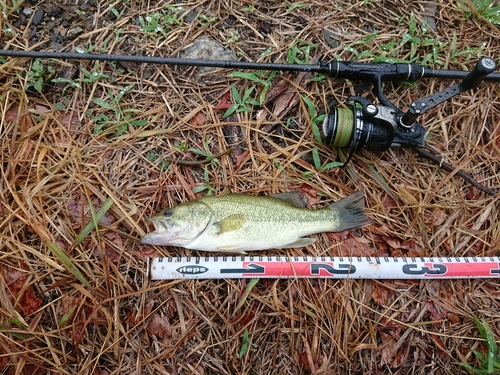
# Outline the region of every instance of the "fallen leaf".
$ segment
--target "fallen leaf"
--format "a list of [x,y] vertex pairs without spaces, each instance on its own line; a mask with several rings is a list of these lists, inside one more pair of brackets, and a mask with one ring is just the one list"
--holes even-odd
[[205,115],[201,112],[200,112],[195,116],[193,117],[189,123],[192,126],[200,126],[205,124],[206,119]]
[[442,225],[448,217],[444,211],[440,209],[437,209],[432,213],[431,218],[431,226],[436,227]]
[[169,321],[167,317],[160,313],[156,313],[148,324],[147,328],[151,335],[154,335],[161,339],[165,342],[172,337],[172,328]]
[[446,314],[449,321],[453,324],[460,324],[461,322],[460,316],[459,315],[455,313],[450,312]]
[[404,241],[401,245],[401,247],[406,250],[407,250],[406,256],[411,257],[419,257],[423,255],[423,249],[418,246],[415,240],[411,239],[412,240]]
[[297,354],[297,361],[298,365],[303,367],[306,372],[311,374],[316,373],[316,370],[314,366],[311,369],[311,364],[313,364],[312,360],[309,355],[310,354],[306,351]]
[[295,86],[301,87],[305,88],[311,77],[311,73],[301,72],[297,76],[293,81],[294,82],[294,86],[289,88],[286,92],[279,97],[276,101],[273,108],[273,114],[277,117],[275,118],[281,119],[287,115],[291,110],[295,108],[300,101],[300,97]]
[[250,152],[248,151],[250,150],[246,150],[238,154],[234,155],[236,167],[237,171],[238,170],[246,159]]
[[408,351],[408,344],[406,341],[400,348],[397,352],[390,366],[393,368],[399,368],[406,362]]
[[115,150],[111,148],[105,152],[102,156],[102,164],[105,165],[109,163],[111,160],[112,162],[114,157],[115,151]]
[[7,366],[10,361],[9,355],[7,353],[3,348],[0,348],[0,370],[5,371],[7,368]]
[[228,109],[232,104],[229,98],[230,98],[230,93],[228,90],[221,98],[220,103],[213,107],[214,110],[219,110]]
[[44,115],[46,115],[52,112],[53,111],[49,108],[45,106],[38,104],[35,107],[35,112],[36,110],[37,114]]
[[430,319],[433,321],[438,321],[443,319],[447,316],[447,312],[443,311],[441,307],[440,306],[436,306],[433,302],[429,301],[427,303],[427,310],[430,314]]
[[385,242],[392,248],[395,249],[399,249],[400,247],[400,241],[397,239],[389,238],[385,238]]
[[[137,63],[133,62],[124,61],[120,61],[119,64],[123,66],[125,68],[135,72],[138,70],[139,66]],[[127,54],[120,49],[116,47],[114,49],[114,53],[118,55],[125,55]]]
[[398,206],[397,201],[389,195],[387,194],[386,193],[383,197],[381,202],[383,207],[387,209],[397,208]]
[[239,314],[235,315],[233,319],[231,321],[232,324],[237,323],[241,325],[242,327],[246,327],[255,317],[255,314],[253,313],[249,314]]
[[305,351],[307,359],[309,373],[310,371],[312,375],[316,375],[317,373],[316,368],[316,364],[313,358],[313,357],[310,344],[304,336],[302,336],[302,339],[304,343]]
[[[73,229],[80,229],[85,224],[92,220],[92,215],[90,210],[90,206],[87,204],[82,205],[81,200],[71,199],[66,200],[66,207],[68,211],[69,217],[73,226]],[[107,211],[99,222],[108,226],[114,223],[117,220]],[[93,208],[95,213],[99,210],[102,204],[98,199],[94,204]],[[83,223],[82,220],[82,214],[83,216]]]
[[154,306],[155,302],[155,300],[151,299],[145,305],[144,310],[141,314],[141,312],[136,310],[136,309],[129,310],[126,316],[126,321],[135,325],[136,324],[142,323],[150,314]]
[[16,103],[7,111],[4,117],[5,121],[13,121],[17,119],[18,117],[19,108],[19,104],[17,103]]
[[59,308],[59,312],[60,316],[62,316],[70,312],[74,307],[79,305],[81,301],[82,297],[80,295],[76,296],[68,295],[70,294],[65,294],[61,299],[60,307]]
[[[106,232],[103,237],[107,240],[104,245],[104,253],[105,257],[113,263],[118,263],[121,258],[120,253],[116,249],[123,249],[123,242],[119,234],[115,232]],[[95,246],[93,253],[97,260],[102,260],[102,253],[98,246]],[[115,245],[113,246],[110,245],[109,242],[113,243]]]
[[264,99],[264,104],[268,104],[275,100],[279,95],[281,95],[290,89],[291,83],[291,75],[289,75],[285,78],[283,78],[274,81],[271,87],[267,93]]
[[[356,237],[350,237],[342,240],[333,248],[338,251],[338,255],[343,256],[349,256],[368,257],[378,255],[376,256],[381,256],[386,255],[378,251],[373,248],[369,245],[364,243]],[[349,235],[349,231],[339,232],[342,233],[346,232]],[[329,236],[330,240],[333,236]],[[333,243],[338,242],[334,240]],[[333,238],[336,236],[334,234]]]
[[64,111],[60,113],[59,122],[69,130],[77,130],[81,125],[81,121],[80,121],[78,116],[75,112],[71,111]]
[[319,195],[317,190],[313,188],[306,184],[302,184],[299,188],[300,193],[302,194],[307,203],[307,207],[311,208],[312,207],[317,204],[321,201],[321,196]]
[[86,336],[85,333],[85,324],[82,320],[82,322],[75,323],[73,326],[72,335],[72,339],[73,347],[76,348],[82,343]]
[[384,332],[379,332],[382,347],[380,365],[389,365],[393,362],[395,357],[397,353],[397,344],[393,337],[389,334]]
[[264,108],[257,111],[256,118],[257,122],[261,122],[265,120],[267,116],[268,112],[269,111],[265,108]]
[[7,267],[6,270],[6,280],[9,297],[16,310],[21,313],[23,317],[27,317],[39,310],[43,303],[42,299],[35,296],[33,285],[26,285],[28,281],[28,273],[26,264],[23,261],[18,269]]
[[402,248],[390,248],[388,251],[390,252],[390,256],[395,257],[404,257],[405,255],[401,249]]
[[20,129],[22,132],[26,132],[30,129],[35,126],[35,122],[32,118],[30,114],[23,114],[20,119]]
[[158,251],[151,247],[141,247],[138,252],[135,253],[140,257],[141,260],[145,261],[149,258],[160,257],[162,257],[162,254]]
[[385,306],[387,302],[389,294],[388,290],[380,285],[381,284],[375,284],[372,291],[372,298],[374,302],[380,306]]
[[[306,88],[310,81],[312,74],[307,72],[300,72],[295,78],[291,84],[289,80],[286,82],[280,82],[276,85],[277,87],[276,92],[281,92],[274,104],[273,113],[278,119],[281,119],[289,113],[300,101],[300,98],[297,87]],[[319,58],[318,56],[311,58],[310,63],[314,64],[318,62]],[[275,97],[270,94],[272,87],[266,96],[269,101]]]
[[441,359],[443,359],[447,357],[447,350],[445,345],[441,338],[437,335],[433,334],[429,334],[428,336],[434,343],[437,349],[436,351],[438,355]]

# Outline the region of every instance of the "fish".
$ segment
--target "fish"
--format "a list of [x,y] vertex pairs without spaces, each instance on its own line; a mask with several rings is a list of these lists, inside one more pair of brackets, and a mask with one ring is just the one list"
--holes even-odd
[[370,220],[364,213],[364,195],[359,191],[320,209],[305,209],[301,194],[292,192],[263,196],[254,196],[234,193],[218,196],[208,196],[188,201],[167,209],[149,219],[155,229],[141,238],[141,243],[151,245],[182,247],[193,250],[240,254],[244,254],[248,251],[304,247],[315,242],[315,239],[306,236],[322,232],[338,232],[363,226],[369,224]]

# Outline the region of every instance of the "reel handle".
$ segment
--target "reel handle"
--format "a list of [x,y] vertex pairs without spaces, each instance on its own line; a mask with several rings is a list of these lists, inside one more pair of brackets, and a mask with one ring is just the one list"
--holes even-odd
[[493,59],[486,57],[479,58],[479,60],[473,70],[466,75],[461,83],[458,83],[450,87],[421,99],[413,102],[408,109],[408,111],[400,118],[399,123],[403,128],[411,129],[417,118],[429,110],[457,95],[466,91],[477,88],[487,75],[495,71],[497,64]]
[[462,84],[465,90],[476,89],[484,79],[488,75],[494,72],[497,67],[497,63],[492,59],[488,57],[483,57],[479,59],[479,60],[473,70],[466,75],[463,79]]

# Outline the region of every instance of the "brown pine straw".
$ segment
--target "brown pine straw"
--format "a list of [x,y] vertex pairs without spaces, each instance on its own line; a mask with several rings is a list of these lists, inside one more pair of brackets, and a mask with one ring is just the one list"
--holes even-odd
[[[337,159],[337,152],[315,142],[307,106],[299,101],[283,119],[274,113],[272,103],[222,119],[225,109],[217,109],[234,85],[241,95],[254,84],[219,70],[198,76],[196,69],[159,66],[123,66],[106,63],[43,61],[45,67],[77,69],[72,79],[85,78],[82,68],[109,76],[75,89],[52,83],[48,75],[42,95],[29,86],[28,74],[34,61],[13,58],[0,66],[0,151],[0,374],[20,374],[422,374],[465,373],[461,363],[481,366],[471,350],[487,351],[473,320],[472,312],[489,324],[497,340],[500,334],[498,281],[486,279],[405,281],[389,280],[260,280],[237,310],[248,280],[149,281],[146,276],[146,259],[158,256],[198,256],[203,254],[179,248],[149,248],[136,240],[149,230],[146,219],[161,209],[208,193],[221,194],[230,191],[254,195],[300,190],[312,208],[321,207],[360,189],[365,193],[367,210],[374,224],[351,232],[317,235],[316,243],[303,249],[275,250],[252,254],[388,256],[497,256],[500,248],[499,196],[489,196],[409,150],[392,149],[382,154],[358,153],[347,168],[316,169],[310,152],[317,147],[323,165]],[[291,3],[287,2],[217,1],[185,2],[179,16],[195,11],[217,20],[207,25],[195,21],[172,25],[166,36],[140,30],[137,17],[171,12],[164,2],[131,2],[98,2],[78,17],[72,2],[62,2],[71,28],[82,25],[83,33],[64,40],[66,50],[92,47],[101,52],[174,56],[203,34],[250,61],[272,61],[262,53],[270,46],[273,61],[285,62],[290,46],[303,47],[299,39],[317,45],[314,54],[347,60],[355,57],[345,46],[380,55],[385,45],[407,33],[411,11],[420,29],[425,2],[313,2]],[[484,185],[498,192],[500,188],[500,85],[487,82],[426,114],[421,121],[431,134],[426,143],[447,163],[463,169]],[[454,32],[458,37],[455,50],[480,49],[484,42],[483,55],[500,60],[500,44],[496,28],[479,16],[466,18],[454,1],[440,2],[435,16],[438,31],[427,30],[427,36],[443,43],[438,52],[446,69],[470,69],[477,56],[465,54],[455,57],[451,45]],[[2,48],[43,50],[49,48],[51,33],[47,20],[37,26],[38,43],[29,34],[32,24],[17,28],[14,24],[26,6],[47,11],[50,3],[44,0],[36,5],[24,5],[2,20]],[[373,99],[366,84],[329,79],[326,83],[315,82],[303,87],[289,83],[287,91],[309,96],[319,112],[332,98],[341,103],[350,95],[361,94]],[[448,87],[454,82],[424,79],[413,86],[387,82],[383,91],[396,106],[404,109],[412,101]],[[107,125],[95,132],[104,115],[115,122],[117,114],[129,121],[147,121],[141,126]],[[134,87],[109,109],[98,104],[99,100],[109,103],[129,84]],[[325,42],[325,28],[341,38],[338,46]],[[395,52],[400,59],[411,58],[409,43]],[[109,207],[95,229],[96,214],[108,199]],[[417,63],[431,52],[431,47],[417,47]],[[56,245],[72,264],[65,264],[53,250]],[[75,241],[87,224],[94,228],[80,241]],[[362,42],[373,29],[379,32],[369,43]],[[292,82],[296,76],[288,74],[274,81]],[[246,328],[249,347],[242,352]],[[256,84],[255,101],[264,87]],[[237,30],[240,39],[228,42]],[[75,270],[91,285],[86,286]]]

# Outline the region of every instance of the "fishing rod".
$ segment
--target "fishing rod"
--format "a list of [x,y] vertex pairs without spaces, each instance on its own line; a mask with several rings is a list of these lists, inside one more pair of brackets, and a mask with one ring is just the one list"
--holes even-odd
[[[463,92],[477,88],[483,80],[500,82],[500,73],[494,73],[498,65],[492,58],[481,57],[471,72],[463,71],[425,68],[415,63],[362,63],[347,61],[322,61],[318,64],[291,64],[176,58],[106,54],[97,54],[0,50],[0,56],[48,59],[114,61],[141,64],[157,64],[183,66],[213,67],[219,68],[321,73],[334,78],[367,81],[373,84],[373,92],[378,99],[379,105],[361,96],[352,96],[347,99],[346,106],[331,106],[322,126],[323,137],[327,146],[335,148],[348,148],[350,152],[344,165],[348,163],[355,152],[363,150],[384,151],[391,147],[413,148],[418,154],[431,160],[449,172],[454,172],[477,188],[491,195],[495,195],[494,191],[477,182],[468,174],[463,171],[456,172],[454,167],[444,162],[437,156],[424,149],[427,130],[416,120],[424,113]],[[459,83],[411,103],[406,111],[397,108],[383,93],[382,83],[387,81],[414,82],[423,78],[461,79]]]

